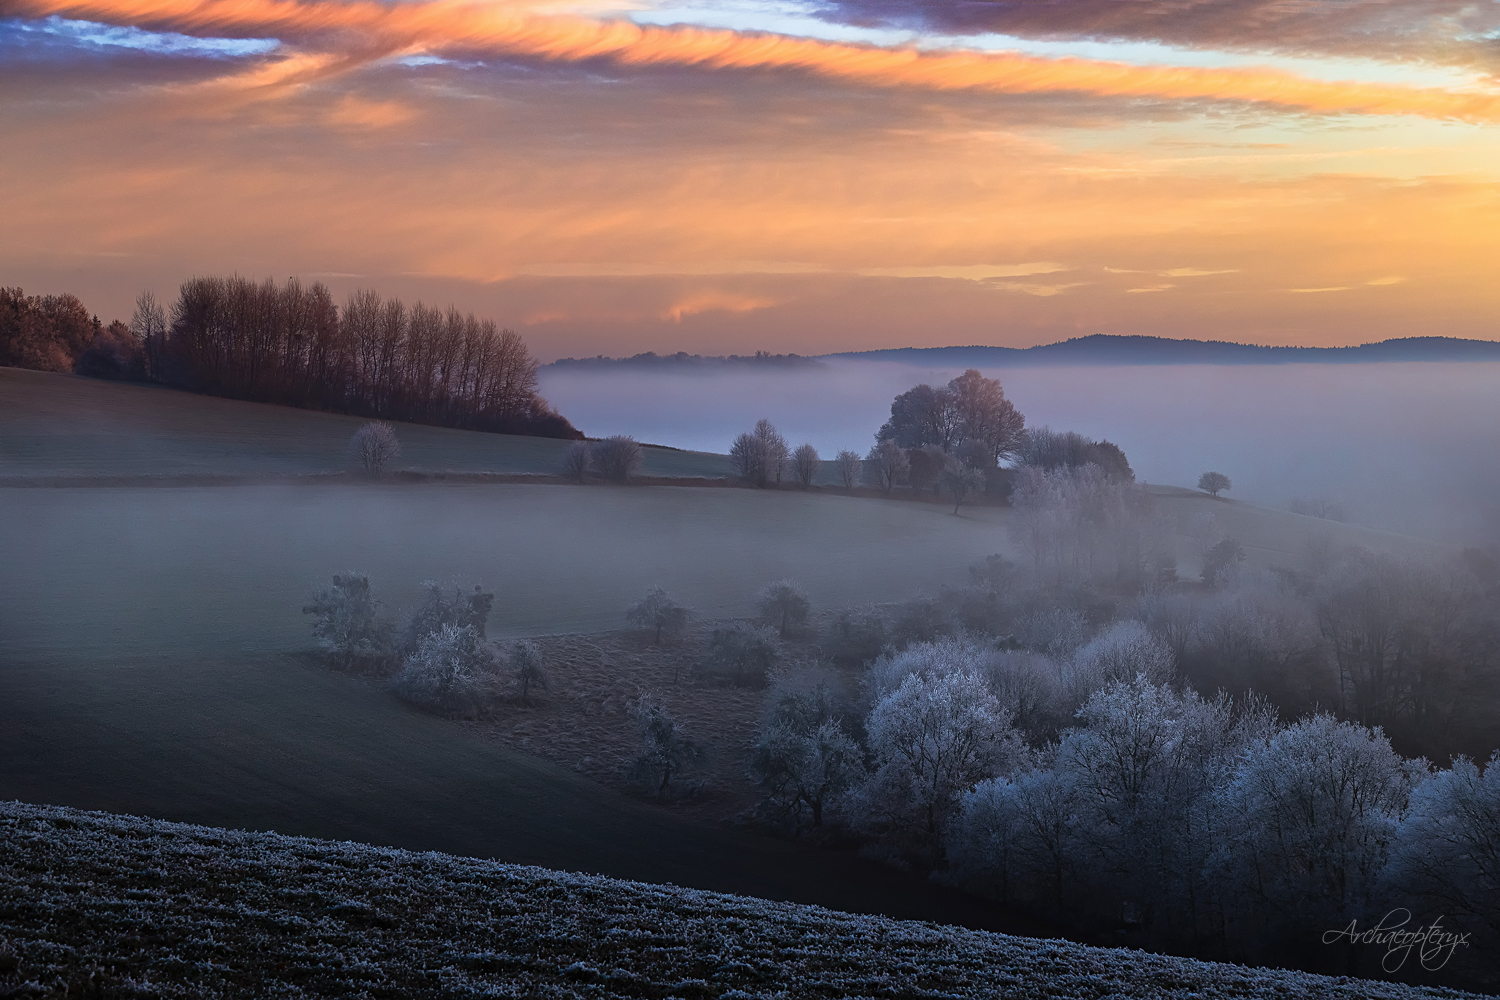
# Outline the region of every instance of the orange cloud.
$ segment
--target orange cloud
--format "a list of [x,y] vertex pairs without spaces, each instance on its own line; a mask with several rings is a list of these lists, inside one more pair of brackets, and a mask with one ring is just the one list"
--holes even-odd
[[1475,122],[1500,122],[1500,92],[1482,89],[1463,91],[1370,83],[1319,81],[1276,70],[1149,66],[1072,58],[1049,59],[1013,53],[927,52],[908,47],[886,48],[717,29],[643,26],[625,21],[537,15],[515,7],[456,0],[387,4],[358,0],[323,0],[313,3],[290,0],[5,0],[0,6],[9,14],[38,18],[52,15],[175,31],[275,37],[314,48],[331,46],[346,54],[348,66],[403,52],[458,50],[565,62],[604,61],[625,67],[665,66],[749,70],[792,70],[861,85],[1021,94],[1063,92],[1127,98],[1247,101],[1318,113],[1404,115]]
[[705,290],[679,298],[660,314],[662,319],[679,322],[686,316],[709,312],[747,313],[777,305],[773,299],[712,290]]

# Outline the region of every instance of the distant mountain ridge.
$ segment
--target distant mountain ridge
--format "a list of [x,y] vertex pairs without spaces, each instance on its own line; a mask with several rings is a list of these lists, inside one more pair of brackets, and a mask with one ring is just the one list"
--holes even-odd
[[1349,347],[1299,347],[1263,346],[1220,341],[1181,340],[1147,336],[1099,335],[1025,348],[989,346],[955,346],[931,348],[900,348],[830,354],[823,358],[902,361],[951,366],[1008,366],[1241,364],[1338,363],[1437,361],[1500,361],[1500,342],[1442,337],[1401,338]]

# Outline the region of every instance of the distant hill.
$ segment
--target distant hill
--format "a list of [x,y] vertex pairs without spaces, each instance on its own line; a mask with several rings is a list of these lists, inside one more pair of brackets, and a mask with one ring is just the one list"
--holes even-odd
[[1401,338],[1356,346],[1335,348],[1262,346],[1219,341],[1183,340],[1144,336],[1093,335],[1024,349],[993,346],[956,346],[932,348],[903,348],[832,354],[827,358],[902,361],[927,365],[992,367],[1011,366],[1121,365],[1341,363],[1437,361],[1500,361],[1500,342],[1442,337]]
[[726,368],[824,368],[823,361],[795,354],[772,354],[758,350],[754,355],[704,356],[679,352],[669,355],[657,355],[653,351],[622,358],[612,358],[601,355],[591,358],[562,358],[544,367],[576,370],[674,370],[704,371]]

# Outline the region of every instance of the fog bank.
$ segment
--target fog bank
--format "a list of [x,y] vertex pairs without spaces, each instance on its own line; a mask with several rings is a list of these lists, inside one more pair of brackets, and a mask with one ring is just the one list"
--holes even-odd
[[[1200,473],[1212,468],[1232,477],[1231,497],[1285,509],[1294,497],[1322,497],[1342,504],[1357,523],[1451,542],[1500,541],[1500,362],[1329,365],[1080,367],[987,369],[984,374],[998,378],[1032,426],[1049,425],[1115,441],[1125,450],[1140,480],[1191,487]],[[768,416],[793,445],[810,440],[826,458],[842,447],[866,452],[895,395],[919,382],[943,383],[960,372],[890,362],[830,361],[823,370],[695,374],[542,370],[542,394],[590,436],[623,433],[647,442],[724,453],[737,433]]]

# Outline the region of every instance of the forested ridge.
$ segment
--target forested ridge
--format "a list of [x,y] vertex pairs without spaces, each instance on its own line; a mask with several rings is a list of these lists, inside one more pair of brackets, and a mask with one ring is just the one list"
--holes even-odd
[[255,281],[236,276],[190,278],[167,309],[148,292],[139,297],[132,321],[103,324],[73,295],[28,296],[19,288],[0,288],[0,365],[158,383],[212,395],[450,427],[561,438],[584,436],[537,393],[537,364],[520,335],[470,313],[387,298],[372,290],[355,291],[341,308],[323,283]]

